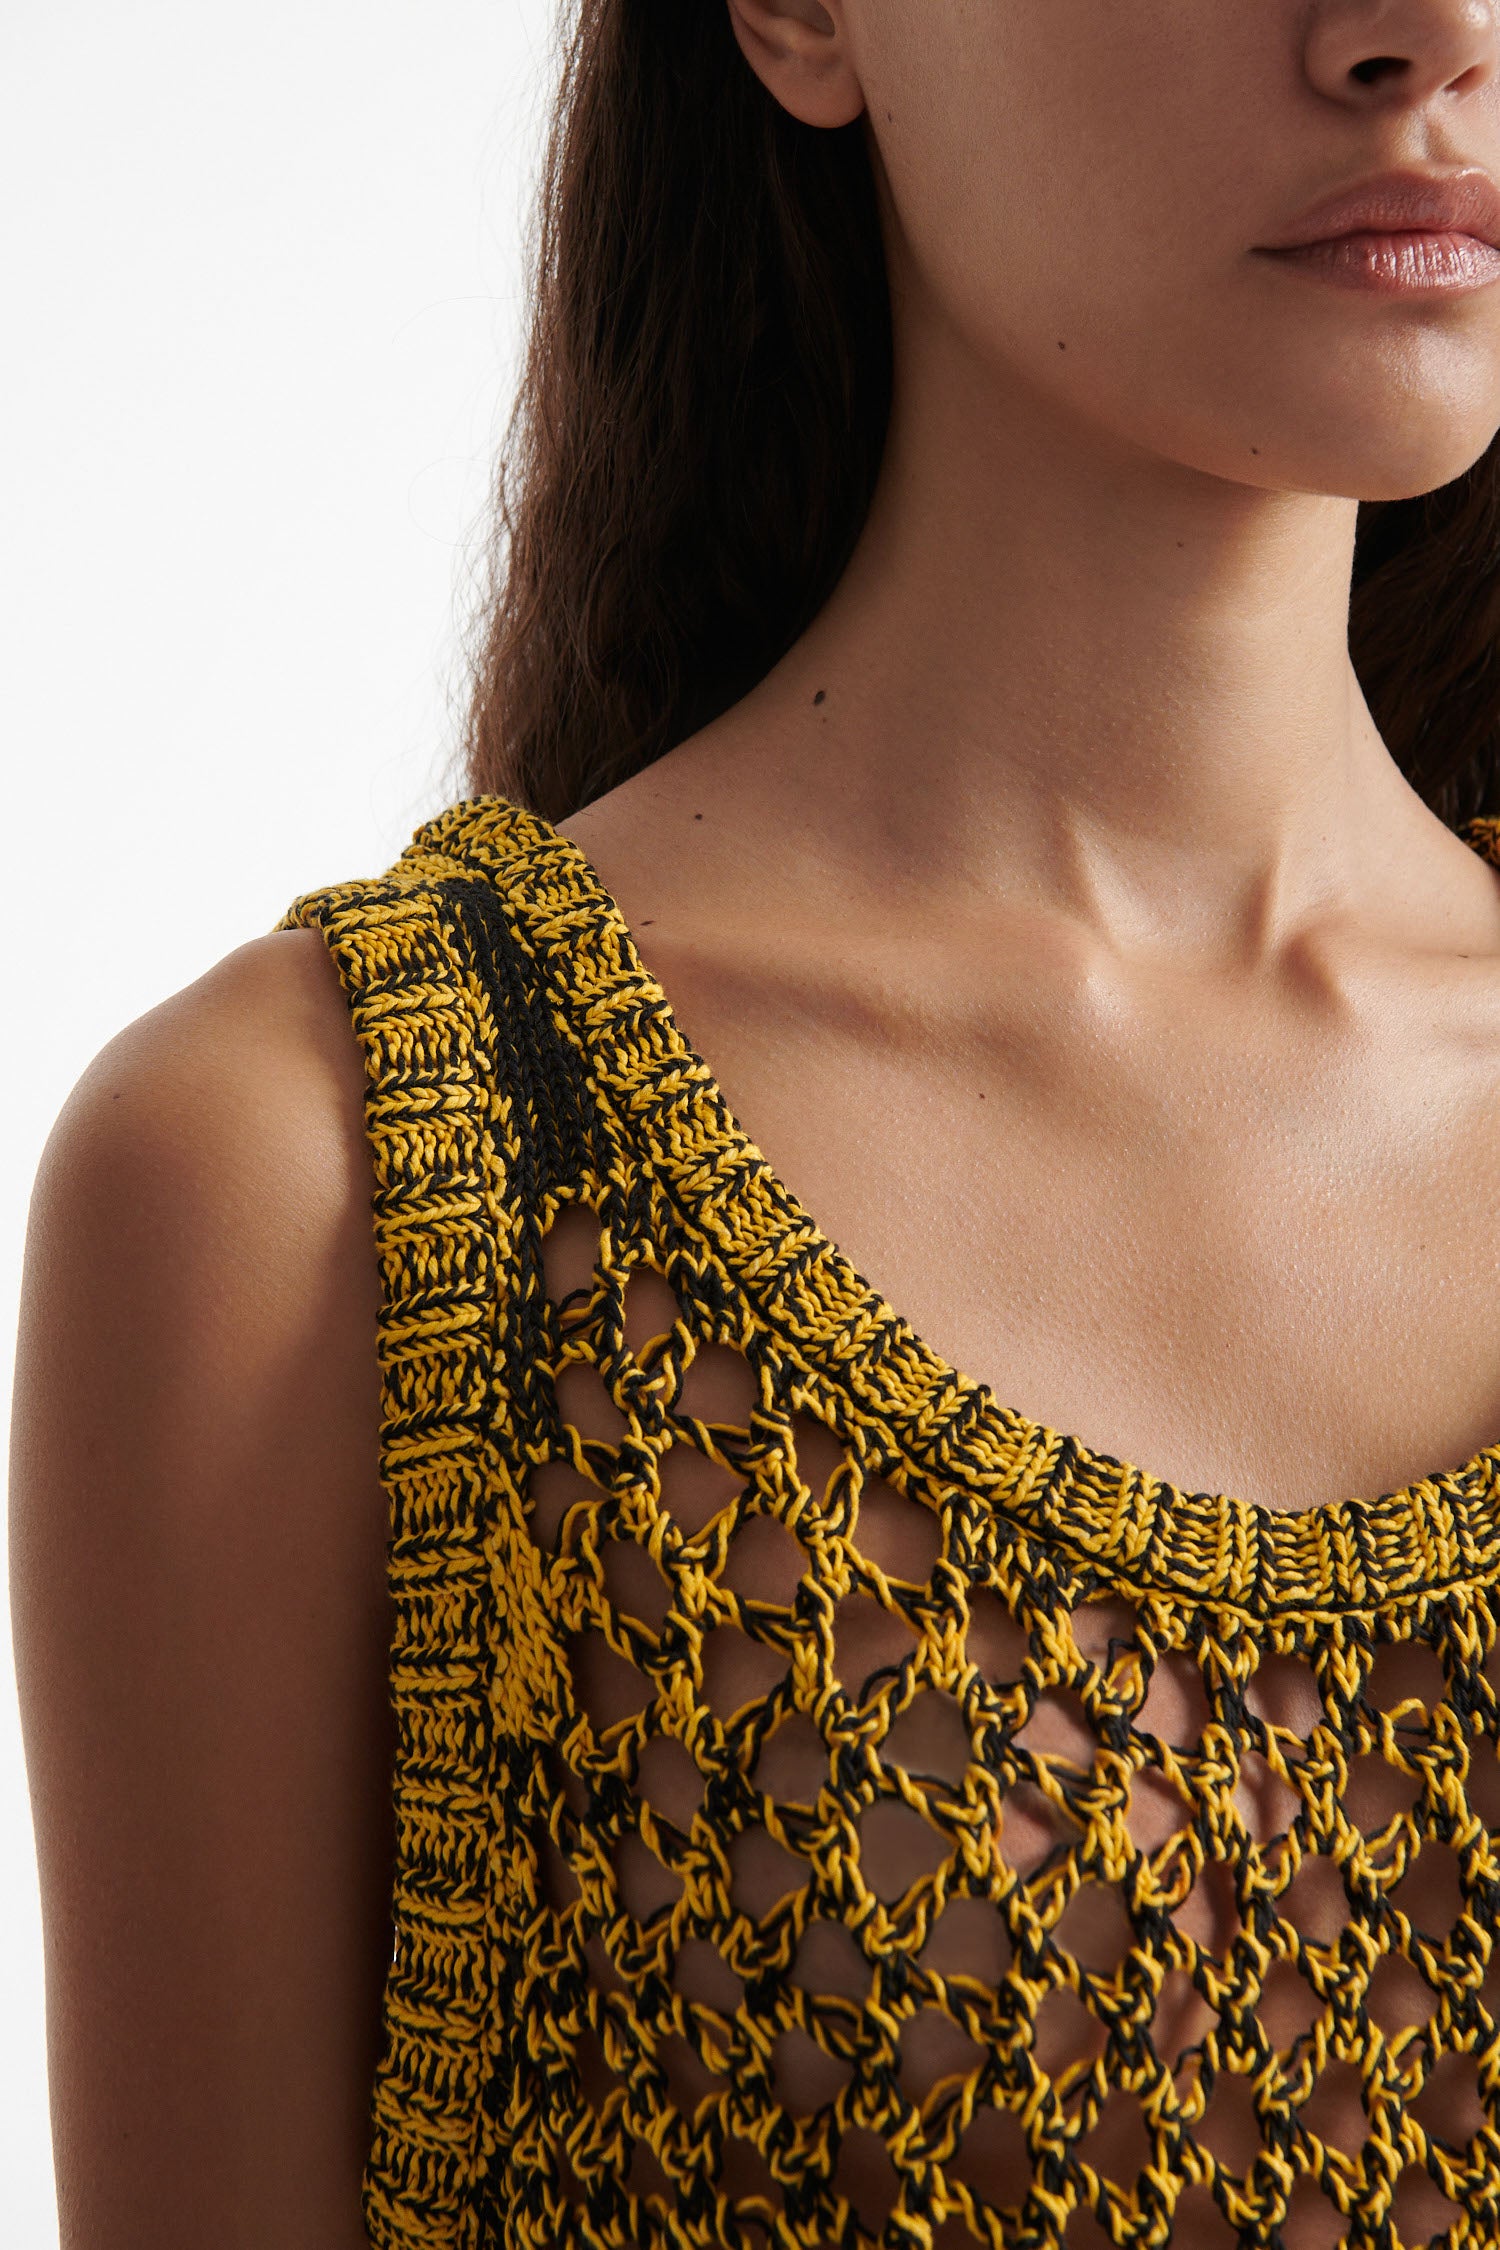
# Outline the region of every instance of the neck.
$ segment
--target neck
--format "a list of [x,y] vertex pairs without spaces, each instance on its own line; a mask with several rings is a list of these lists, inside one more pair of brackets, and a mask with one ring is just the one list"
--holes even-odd
[[1347,655],[1348,601],[1357,505],[1347,498],[1268,491],[1184,466],[1081,423],[1017,387],[1008,393],[928,325],[898,368],[897,405],[879,491],[858,550],[831,604],[740,714],[776,751],[823,853],[848,845],[884,882],[1039,894],[1120,944],[1211,943],[1239,953],[1272,947],[1314,912],[1379,894],[1397,867],[1418,885],[1444,855],[1461,885],[1470,864],[1489,903],[1492,880],[1411,791],[1380,740]]

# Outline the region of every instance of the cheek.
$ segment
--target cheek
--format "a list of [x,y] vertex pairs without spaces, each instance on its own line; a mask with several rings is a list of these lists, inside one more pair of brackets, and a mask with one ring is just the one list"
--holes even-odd
[[1254,243],[1289,218],[1308,178],[1337,167],[1338,143],[1307,90],[1279,7],[1180,0],[954,0],[923,15],[924,37],[896,32],[864,81],[886,183],[894,280],[911,313],[903,346],[908,354],[956,349],[982,382],[1040,392],[1082,422],[1188,467],[1252,484],[1374,499],[1436,488],[1477,460],[1500,423],[1500,288],[1420,314],[1293,283],[1252,256]]
[[[985,4],[934,8],[920,43],[911,34],[865,82],[893,220],[895,255],[909,283],[977,346],[1014,353],[1063,338],[1081,350],[1091,332],[1116,345],[1123,317],[1152,323],[1164,297],[1161,214],[1182,202],[1196,99],[1189,74],[1151,68],[1150,8],[1121,10],[1118,0],[1021,0],[1013,7]],[[1137,35],[1123,38],[1120,15],[1129,14]]]

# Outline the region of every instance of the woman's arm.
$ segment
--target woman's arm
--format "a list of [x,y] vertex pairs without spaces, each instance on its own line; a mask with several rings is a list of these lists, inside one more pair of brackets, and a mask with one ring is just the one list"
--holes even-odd
[[317,932],[288,930],[257,939],[120,1034],[89,1066],[53,1127],[34,1191],[28,1236],[13,1441],[11,1568],[16,1654],[43,1893],[51,2107],[64,2250],[366,2250],[358,2199],[390,1930],[391,1846],[385,1502],[378,1480],[377,1285],[361,1063],[333,966]]

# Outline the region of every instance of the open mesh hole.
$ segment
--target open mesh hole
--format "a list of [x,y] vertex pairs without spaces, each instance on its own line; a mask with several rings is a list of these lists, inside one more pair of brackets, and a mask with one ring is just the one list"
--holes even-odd
[[683,1999],[726,2016],[732,2015],[743,2005],[745,1989],[743,1981],[711,1941],[693,1938],[683,1942],[676,1951],[673,1967],[673,1987]]
[[720,1584],[746,1600],[786,1610],[794,1606],[800,1581],[807,1566],[807,1556],[794,1535],[781,1523],[768,1516],[753,1516],[741,1525],[731,1540],[727,1562],[720,1576]]
[[581,1898],[581,1887],[565,1855],[550,1836],[543,1838],[538,1848],[540,1887],[543,1901],[555,1916],[561,1916]]
[[672,1590],[648,1550],[626,1539],[607,1542],[601,1558],[606,1599],[617,1616],[645,1626],[651,1632],[659,1635],[672,1602]]
[[722,1625],[703,1635],[701,1657],[704,1701],[717,1718],[726,1723],[768,1698],[786,1677],[788,1658],[782,1650],[750,1637],[734,1625]]
[[1194,2185],[1184,2190],[1174,2205],[1172,2243],[1184,2250],[1238,2250],[1240,2238],[1238,2229],[1230,2224],[1206,2187]]
[[1062,2238],[1064,2250],[1113,2250],[1110,2235],[1092,2211],[1086,2208],[1077,2208],[1069,2217]]
[[740,1353],[721,1344],[699,1345],[683,1371],[674,1410],[680,1417],[747,1435],[759,1397],[754,1371]]
[[911,1775],[956,1787],[962,1780],[970,1761],[971,1747],[968,1726],[955,1699],[939,1690],[922,1690],[891,1724],[880,1750],[885,1761]]
[[613,1862],[618,1894],[625,1911],[639,1922],[645,1923],[674,1906],[683,1894],[682,1878],[659,1859],[640,1835],[632,1831],[621,1838],[614,1847]]
[[986,2204],[1002,2210],[1018,2210],[1031,2190],[1034,2172],[1031,2154],[1020,2119],[1007,2111],[986,2107],[977,2109],[948,2168],[949,2176],[966,2186]]
[[624,1414],[599,1372],[590,1365],[574,1362],[563,1368],[555,1380],[555,1393],[560,1421],[581,1438],[617,1447],[629,1428]]
[[1082,1885],[1069,1902],[1053,1933],[1056,1944],[1084,1969],[1101,1976],[1113,1975],[1123,1962],[1133,1936],[1130,1919],[1117,1887],[1092,1880]]
[[781,2190],[764,2157],[750,2142],[732,2138],[725,2142],[720,2179],[721,2191],[731,2203],[761,2203],[769,2205],[774,2213],[782,2207]]
[[762,1920],[807,1884],[807,1865],[764,1828],[754,1826],[735,1837],[728,1847],[731,1902],[737,1911],[756,1921]]
[[1339,2250],[1346,2240],[1346,2222],[1315,2181],[1303,2178],[1293,2190],[1281,2232],[1285,2250]]
[[580,2096],[590,2109],[597,2114],[603,2110],[618,2081],[605,2056],[597,2035],[586,2023],[577,2033],[574,2049],[576,2080]]
[[636,2140],[631,2147],[631,2155],[625,2181],[627,2193],[645,2200],[665,2205],[674,2199],[672,2184],[654,2153],[646,2143]]
[[1055,1761],[1086,1773],[1091,1768],[1098,1746],[1097,1737],[1080,1698],[1072,1689],[1048,1690],[1037,1699],[1024,1725],[1017,1731],[1015,1742],[1037,1760]]
[[1417,2121],[1431,2138],[1454,2150],[1464,2149],[1487,2124],[1477,2059],[1472,2053],[1449,2053],[1439,2055],[1430,2067],[1422,2090],[1411,2106]]
[[531,1470],[527,1486],[527,1513],[532,1536],[537,1546],[545,1553],[555,1554],[562,1542],[564,1526],[571,1511],[581,1504],[590,1508],[597,1507],[601,1499],[600,1488],[581,1475],[568,1463],[547,1463]]
[[1139,1655],[1139,1614],[1134,1604],[1119,1597],[1100,1597],[1082,1604],[1073,1611],[1071,1621],[1073,1637],[1080,1654],[1100,1671],[1109,1674],[1124,1659]]
[[544,1236],[541,1247],[544,1288],[555,1310],[564,1336],[586,1324],[595,1283],[601,1243],[601,1221],[598,1212],[587,1205],[564,1206]]
[[1430,2023],[1436,2003],[1434,1994],[1415,1965],[1399,1955],[1386,1955],[1376,1963],[1371,1975],[1366,2005],[1369,2015],[1389,2040],[1396,2040],[1403,2034]]
[[834,1479],[845,1474],[847,1467],[844,1451],[838,1440],[826,1426],[804,1413],[793,1417],[791,1428],[791,1452],[798,1485],[821,1510],[828,1506]]
[[1226,2171],[1239,2177],[1248,2175],[1262,2152],[1262,2134],[1252,2085],[1246,2077],[1223,2071],[1217,2075],[1202,2118],[1194,2129],[1196,2139]]
[[596,1932],[585,1941],[583,1949],[592,1987],[600,1993],[625,1992],[630,1988],[616,1966],[603,1936]]
[[854,1593],[841,1600],[836,1607],[833,1620],[834,1670],[846,1693],[855,1701],[864,1700],[880,1681],[890,1676],[912,1657],[917,1645],[915,1629],[901,1611],[890,1609],[868,1594]]
[[626,1351],[647,1373],[653,1373],[682,1313],[677,1297],[663,1277],[647,1266],[631,1272],[625,1286],[623,1301],[623,1340]]
[[568,1649],[577,1707],[588,1716],[596,1732],[601,1734],[646,1712],[653,1700],[652,1684],[638,1668],[611,1646],[602,1631],[590,1629],[572,1636]]
[[657,1736],[646,1743],[639,1753],[636,1782],[641,1796],[659,1818],[686,1835],[703,1804],[704,1779],[687,1747],[671,1737]]
[[674,2033],[662,2041],[659,2051],[659,2064],[666,2083],[668,2098],[681,2117],[695,2119],[704,2103],[718,2099],[726,2091],[726,2083],[682,2035]]
[[1076,1842],[1080,1832],[1078,1824],[1040,1789],[1027,1781],[1007,1792],[1003,1801],[999,1848],[1005,1864],[1023,1881],[1033,1876],[1056,1855]]
[[1288,1833],[1300,1809],[1301,1801],[1297,1791],[1256,1750],[1241,1754],[1237,1781],[1233,1794],[1234,1809],[1253,1840],[1264,1845]]
[[931,1510],[878,1479],[866,1482],[859,1499],[854,1542],[862,1559],[890,1579],[917,1587],[927,1585],[941,1553],[941,1526]]
[[1074,1991],[1063,1986],[1049,1991],[1036,2010],[1033,2055],[1038,2066],[1049,2077],[1054,2077],[1071,2066],[1095,2062],[1104,2051],[1107,2036],[1103,2025]]
[[1431,1943],[1444,1944],[1451,1935],[1464,1906],[1460,1858],[1451,1847],[1431,1839],[1422,1844],[1412,1865],[1392,1894],[1393,1904],[1410,1919],[1416,1931]]
[[1169,1778],[1148,1768],[1132,1774],[1128,1787],[1126,1822],[1132,1843],[1144,1856],[1153,1858],[1180,1844],[1195,1823],[1194,1807]]
[[909,2101],[923,2103],[936,2085],[951,2078],[968,2076],[980,2069],[986,2057],[983,2049],[942,2009],[931,2007],[920,2010],[902,2026],[899,2043],[899,2085]]
[[1350,1919],[1349,1902],[1340,1870],[1334,1860],[1320,1855],[1304,1859],[1296,1870],[1282,1898],[1279,1909],[1284,1920],[1306,1943],[1324,1948],[1334,1945]]
[[555,2186],[557,2195],[565,2205],[580,2206],[585,2199],[586,2192],[565,2151],[559,2150],[555,2157]]
[[1079,2158],[1101,2176],[1124,2190],[1132,2189],[1151,2159],[1151,2139],[1138,2097],[1118,2089],[1109,2095],[1095,2124],[1083,2138],[1078,2149]]
[[1375,1651],[1364,1691],[1365,1698],[1372,1709],[1391,1720],[1400,1734],[1421,1738],[1429,1732],[1432,1714],[1446,1698],[1447,1684],[1441,1659],[1431,1647],[1417,1641],[1384,1644]]
[[863,2127],[853,2127],[843,2133],[834,2178],[835,2189],[850,2203],[863,2231],[879,2238],[899,2198],[899,2178],[887,2148],[879,2136]]
[[741,1474],[679,1438],[662,1457],[659,1474],[662,1509],[683,1537],[694,1539],[723,1511],[741,1498],[745,1485]]
[[998,1905],[987,1897],[950,1897],[934,1921],[926,1943],[919,1956],[919,1964],[925,1970],[948,1978],[964,1976],[993,1990],[1011,1965],[1012,1951],[1010,1937]]
[[864,1881],[877,1898],[893,1904],[902,1899],[915,1884],[935,1874],[948,1860],[950,1847],[941,1833],[904,1801],[883,1797],[867,1809],[858,1823],[859,1864]]
[[829,1749],[817,1728],[805,1714],[795,1713],[782,1720],[761,1744],[752,1772],[756,1788],[778,1802],[812,1804],[829,1778]]
[[1445,2236],[1462,2214],[1460,2208],[1427,2173],[1410,2165],[1397,2179],[1393,2207],[1396,2236],[1404,2250],[1424,2250],[1436,2237]]
[[588,1786],[582,1775],[572,1767],[554,1745],[548,1745],[541,1764],[549,1806],[562,1806],[567,1826],[569,1815],[574,1823],[587,1815],[589,1800]]
[[1314,1670],[1305,1657],[1291,1654],[1268,1653],[1261,1658],[1247,1685],[1245,1699],[1248,1710],[1278,1735],[1290,1736],[1300,1745],[1323,1722],[1324,1710],[1322,1695]]
[[1281,2055],[1287,2055],[1298,2041],[1311,2032],[1323,2014],[1323,2004],[1294,1961],[1282,1959],[1273,1962],[1267,1971],[1256,2011],[1269,2044]]
[[1178,1751],[1194,1751],[1199,1747],[1212,1714],[1202,1673],[1196,1659],[1179,1651],[1168,1651],[1158,1659],[1151,1672],[1136,1724],[1141,1732]]
[[1353,2159],[1369,2135],[1369,2122],[1362,2100],[1362,2074],[1357,2066],[1343,2059],[1329,2062],[1319,2075],[1300,2113],[1303,2126],[1326,2147]]
[[1021,1620],[992,1590],[982,1589],[969,1593],[965,1649],[966,1657],[992,1686],[1003,1687],[1018,1682],[1029,1653],[1029,1635]]
[[773,2045],[773,2066],[777,2102],[791,2114],[805,2116],[832,2106],[848,2086],[853,2076],[852,2065],[824,2050],[808,2032],[799,2026],[781,2034]]
[[808,1924],[799,1942],[790,1977],[791,1984],[819,1998],[843,1998],[861,2004],[869,1998],[873,1971],[846,1926],[815,1919]]
[[1173,1910],[1172,1918],[1179,1935],[1190,1939],[1206,1952],[1222,1959],[1240,1934],[1242,1925],[1233,1871],[1221,1861],[1205,1861],[1182,1903]]
[[1394,1820],[1411,1814],[1421,1802],[1423,1792],[1420,1778],[1402,1770],[1378,1754],[1364,1754],[1349,1760],[1349,1781],[1343,1797],[1343,1808],[1349,1821],[1369,1836],[1379,1835]]

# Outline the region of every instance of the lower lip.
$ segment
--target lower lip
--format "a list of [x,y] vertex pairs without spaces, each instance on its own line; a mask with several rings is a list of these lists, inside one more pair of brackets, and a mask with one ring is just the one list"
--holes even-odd
[[1335,285],[1390,296],[1428,295],[1472,289],[1500,279],[1500,250],[1463,232],[1362,232],[1293,248],[1261,251],[1261,255]]

